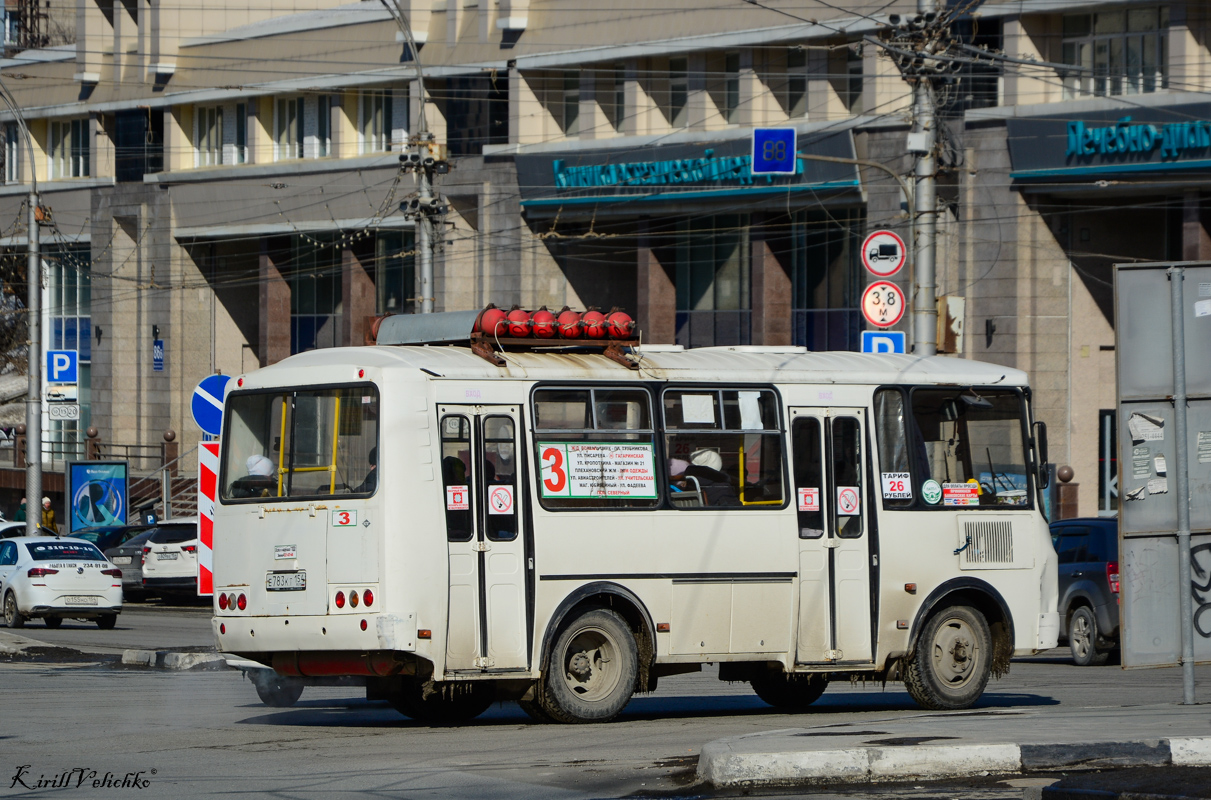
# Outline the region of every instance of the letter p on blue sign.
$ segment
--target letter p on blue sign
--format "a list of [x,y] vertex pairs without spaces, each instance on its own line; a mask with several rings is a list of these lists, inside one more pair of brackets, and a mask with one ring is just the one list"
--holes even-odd
[[906,334],[901,331],[862,331],[862,353],[906,353]]
[[796,174],[796,161],[797,131],[793,128],[756,128],[753,133],[753,151],[751,172],[755,175],[760,174]]
[[73,384],[78,382],[78,356],[77,351],[47,351],[46,382],[51,383],[62,383]]

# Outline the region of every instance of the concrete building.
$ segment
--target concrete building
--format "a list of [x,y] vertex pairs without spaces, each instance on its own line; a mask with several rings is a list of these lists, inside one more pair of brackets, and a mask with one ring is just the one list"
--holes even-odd
[[[858,349],[861,292],[872,279],[859,262],[866,233],[889,228],[909,240],[908,207],[897,182],[880,171],[805,158],[795,174],[769,178],[750,174],[751,132],[756,126],[794,126],[801,154],[869,158],[908,176],[909,89],[882,50],[868,41],[892,13],[913,14],[916,0],[898,0],[871,17],[823,3],[673,3],[622,10],[576,0],[404,0],[426,73],[426,118],[455,167],[438,185],[452,209],[436,261],[435,308],[621,306],[637,313],[645,343],[803,345],[813,349]],[[361,343],[368,316],[410,312],[417,298],[411,227],[398,208],[417,188],[397,154],[417,129],[420,92],[410,51],[380,2],[113,3],[77,0],[76,45],[28,51],[0,63],[0,75],[29,122],[42,201],[54,214],[41,233],[47,248],[46,347],[80,352],[80,423],[47,423],[50,438],[70,453],[89,424],[107,441],[153,444],[171,427],[187,450],[200,436],[188,413],[193,386],[211,372],[240,373],[310,348]],[[965,67],[943,97],[938,288],[966,329],[954,355],[1019,366],[1032,374],[1036,414],[1051,426],[1052,459],[1075,467],[1084,514],[1113,508],[1114,335],[1109,282],[1116,261],[1211,256],[1202,186],[1211,167],[1204,99],[1211,66],[1205,3],[990,1],[956,26],[967,42],[1002,50],[1019,61]],[[6,281],[24,295],[25,200],[30,171],[12,115],[4,111],[6,154],[0,209]],[[1187,123],[1182,148],[1115,149],[1103,132],[1127,116],[1157,132]],[[152,356],[156,341],[164,343],[162,370]],[[909,268],[892,279],[908,288]]]

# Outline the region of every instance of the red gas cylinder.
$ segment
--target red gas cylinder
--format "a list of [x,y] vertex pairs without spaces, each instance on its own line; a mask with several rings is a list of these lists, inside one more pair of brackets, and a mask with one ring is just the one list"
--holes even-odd
[[516,338],[523,338],[529,336],[531,327],[530,318],[530,314],[526,311],[518,306],[514,306],[507,315],[509,335]]
[[497,336],[507,334],[506,312],[490,303],[480,315],[476,325],[476,330],[489,336]]
[[597,307],[590,307],[582,317],[582,322],[586,338],[595,339],[600,339],[605,338],[607,334],[606,318]]
[[570,309],[566,306],[557,314],[557,323],[559,334],[562,338],[567,338],[571,339],[580,338],[582,330],[581,314]]
[[555,315],[548,310],[546,306],[542,306],[541,308],[533,313],[530,318],[532,335],[536,338],[547,339],[555,337],[558,331],[558,328]]
[[635,324],[633,319],[627,314],[615,306],[607,316],[606,320],[609,337],[615,339],[626,339],[630,338],[633,332]]

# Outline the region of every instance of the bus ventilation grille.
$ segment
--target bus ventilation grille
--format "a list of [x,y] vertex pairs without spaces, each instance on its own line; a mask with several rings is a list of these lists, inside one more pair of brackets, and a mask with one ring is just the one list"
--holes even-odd
[[988,520],[984,521],[964,521],[964,533],[970,543],[962,552],[965,564],[1010,564],[1014,562],[1012,524],[1010,520]]

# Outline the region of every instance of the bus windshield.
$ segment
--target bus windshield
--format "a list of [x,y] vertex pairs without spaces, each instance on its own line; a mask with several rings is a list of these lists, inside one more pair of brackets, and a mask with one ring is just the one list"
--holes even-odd
[[223,450],[222,499],[228,501],[320,497],[335,495],[370,496],[377,487],[377,452],[379,404],[378,390],[371,385],[314,390],[282,390],[238,393],[227,397]]

